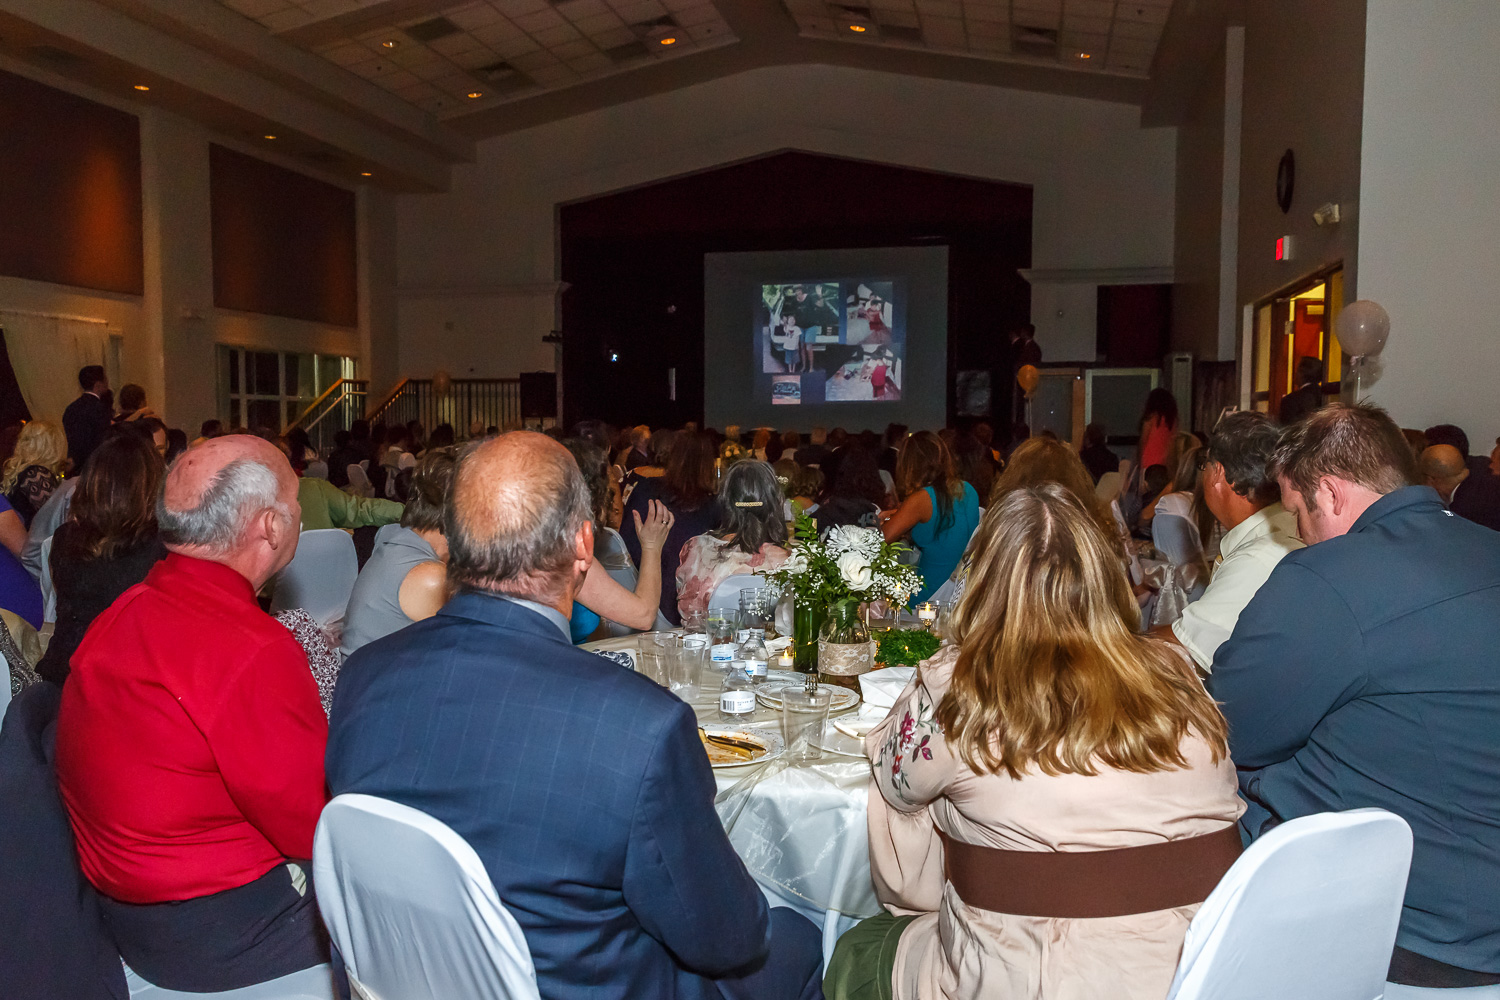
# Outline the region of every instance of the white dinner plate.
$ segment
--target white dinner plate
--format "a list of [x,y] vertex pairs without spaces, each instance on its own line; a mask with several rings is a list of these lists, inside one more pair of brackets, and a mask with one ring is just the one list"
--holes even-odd
[[711,725],[701,727],[708,736],[726,736],[758,743],[765,748],[764,753],[750,760],[716,762],[710,756],[710,765],[715,769],[747,766],[761,764],[781,756],[784,751],[784,742],[780,733],[769,729],[753,729]]
[[867,759],[863,740],[852,737],[836,728],[831,719],[826,727],[822,737],[815,744],[826,752],[841,756]]
[[[780,711],[782,704],[782,691],[789,687],[801,688],[804,684],[804,675],[793,674],[794,679],[783,680],[770,677],[757,691],[757,696],[762,705],[773,710]],[[832,693],[829,710],[829,715],[836,715],[859,705],[860,697],[858,693],[850,689],[832,685],[819,685]],[[777,671],[772,674],[786,672]]]

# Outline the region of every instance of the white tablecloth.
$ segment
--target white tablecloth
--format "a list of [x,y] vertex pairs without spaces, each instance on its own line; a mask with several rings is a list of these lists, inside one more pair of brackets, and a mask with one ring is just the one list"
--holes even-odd
[[[881,912],[870,877],[867,830],[867,792],[870,772],[868,760],[826,754],[822,762],[794,766],[781,759],[761,765],[718,769],[716,806],[730,841],[772,904],[792,907],[823,928],[826,960],[838,935],[859,920]],[[702,722],[717,723],[717,675],[706,669],[702,694],[691,703]],[[760,705],[746,727],[774,729],[780,724],[776,713]],[[587,649],[636,649],[636,636],[585,643]]]

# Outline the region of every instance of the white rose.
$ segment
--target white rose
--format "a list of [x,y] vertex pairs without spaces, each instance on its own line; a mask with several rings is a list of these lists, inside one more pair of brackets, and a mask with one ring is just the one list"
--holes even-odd
[[794,551],[781,565],[780,570],[795,575],[799,575],[806,572],[808,568],[808,561],[805,555],[799,552]]
[[851,552],[843,555],[838,559],[837,565],[842,578],[851,591],[860,592],[868,590],[873,582],[873,574],[869,561],[858,553]]

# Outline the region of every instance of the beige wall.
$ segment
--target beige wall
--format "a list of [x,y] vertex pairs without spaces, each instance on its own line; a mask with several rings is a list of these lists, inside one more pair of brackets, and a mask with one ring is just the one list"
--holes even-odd
[[1048,360],[1094,359],[1096,272],[1151,269],[1169,274],[1172,262],[1174,129],[1140,129],[1138,107],[836,67],[805,65],[755,70],[480,142],[475,164],[455,167],[449,193],[398,198],[400,274],[400,365],[403,375],[424,376],[441,367],[456,376],[494,377],[552,367],[552,349],[539,339],[554,327],[556,205],[790,148],[1032,185],[1034,190],[1033,269],[1046,273],[1033,283],[1033,319]]
[[223,344],[279,350],[339,354],[360,358],[363,371],[377,374],[376,392],[395,380],[394,213],[389,196],[369,190],[362,195],[360,244],[362,291],[361,327],[347,328],[214,308],[213,293],[208,164],[208,145],[214,141],[316,176],[316,172],[156,108],[123,101],[24,67],[0,63],[4,68],[138,115],[141,121],[146,293],[142,296],[118,296],[0,276],[0,307],[107,320],[123,337],[122,376],[145,387],[151,403],[170,425],[194,432],[201,421],[216,415],[215,344]]
[[1500,96],[1500,6],[1488,0],[1449,0],[1439,18],[1423,6],[1399,0],[1369,0],[1364,86],[1359,297],[1379,301],[1391,315],[1392,334],[1383,355],[1383,374],[1369,394],[1404,426],[1421,428],[1438,423],[1456,423],[1468,432],[1473,452],[1488,454],[1500,432],[1500,395],[1495,388],[1500,365],[1500,202],[1493,193],[1500,173],[1500,135],[1495,128]]
[[[1365,0],[1253,0],[1245,5],[1245,45],[1237,300],[1242,304],[1259,300],[1328,264],[1344,262],[1346,297],[1353,298],[1357,275],[1356,249],[1359,229],[1360,135],[1363,105]],[[1283,215],[1275,200],[1277,164],[1288,147],[1294,150],[1296,161],[1295,195],[1290,211]],[[1344,215],[1340,225],[1320,228],[1313,223],[1312,212],[1325,202],[1341,203]],[[1294,236],[1295,258],[1289,261],[1274,260],[1274,241],[1285,234]]]

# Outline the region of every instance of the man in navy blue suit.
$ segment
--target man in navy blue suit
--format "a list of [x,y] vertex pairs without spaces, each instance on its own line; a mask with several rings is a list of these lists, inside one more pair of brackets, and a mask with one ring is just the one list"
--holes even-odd
[[1379,409],[1334,405],[1285,430],[1275,459],[1284,505],[1295,514],[1307,548],[1287,554],[1243,612],[1230,639],[1219,649],[1208,685],[1229,722],[1231,752],[1249,808],[1241,822],[1253,838],[1286,819],[1324,811],[1380,806],[1405,818],[1414,833],[1414,853],[1389,980],[1409,986],[1456,988],[1500,983],[1500,666],[1500,534],[1454,515],[1429,486],[1420,486],[1414,457],[1396,424]]
[[541,995],[548,1000],[821,998],[821,941],[817,927],[789,909],[772,909],[728,842],[713,805],[715,786],[691,708],[652,681],[569,643],[568,616],[594,551],[589,499],[578,465],[563,447],[539,433],[514,432],[470,448],[459,460],[446,513],[450,580],[459,590],[439,614],[362,648],[343,666],[334,703],[326,765],[330,790],[378,795],[420,809],[450,826],[473,846],[530,947]]

